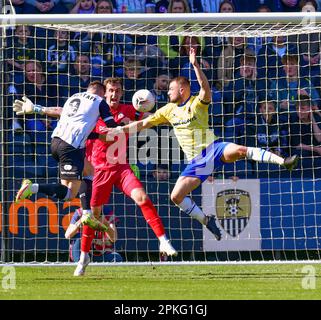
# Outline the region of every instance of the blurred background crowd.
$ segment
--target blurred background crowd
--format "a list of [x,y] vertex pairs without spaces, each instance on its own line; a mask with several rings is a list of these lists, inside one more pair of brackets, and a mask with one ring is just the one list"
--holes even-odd
[[[185,76],[190,79],[193,94],[198,93],[199,87],[188,57],[189,47],[197,48],[199,61],[212,86],[212,102],[209,109],[209,122],[216,135],[227,141],[264,148],[283,156],[299,154],[301,158],[299,168],[293,174],[298,177],[311,177],[320,176],[321,158],[321,127],[320,94],[321,83],[320,44],[320,33],[267,37],[246,38],[237,36],[229,38],[215,37],[138,35],[52,30],[29,26],[17,26],[6,30],[6,43],[4,51],[5,67],[5,97],[7,106],[11,106],[13,101],[26,95],[35,103],[45,106],[62,106],[70,95],[85,90],[90,82],[113,76],[122,78],[124,90],[123,103],[130,103],[133,93],[139,89],[147,88],[155,94],[156,102],[154,111],[167,103],[167,90],[170,79],[177,76]],[[321,1],[293,0],[158,0],[77,0],[11,0],[16,14],[72,13],[79,14],[112,13],[176,13],[219,12],[223,13],[242,12],[269,12],[321,11]],[[15,160],[22,165],[15,168],[39,177],[57,177],[57,168],[48,150],[51,133],[58,121],[47,117],[31,115],[19,118],[10,113],[13,127],[11,153],[17,155]],[[274,166],[241,161],[215,174],[213,178],[223,176],[245,178],[286,177],[289,173]],[[155,164],[137,163],[142,175],[152,173],[156,179],[166,180],[178,174],[184,167],[183,155],[179,161]],[[157,175],[157,169],[163,173]]]

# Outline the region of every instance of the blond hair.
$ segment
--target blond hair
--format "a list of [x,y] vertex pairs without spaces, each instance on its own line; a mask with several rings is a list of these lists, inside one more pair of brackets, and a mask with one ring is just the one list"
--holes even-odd
[[186,0],[170,0],[168,7],[168,12],[171,13],[173,8],[173,4],[176,2],[178,2],[183,3],[185,11],[184,9],[185,14],[186,13],[190,13],[190,8]]

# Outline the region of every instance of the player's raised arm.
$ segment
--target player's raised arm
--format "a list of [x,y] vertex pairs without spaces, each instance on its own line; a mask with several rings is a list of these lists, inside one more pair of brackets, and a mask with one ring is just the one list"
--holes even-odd
[[189,54],[190,63],[192,64],[199,84],[200,86],[199,98],[202,102],[206,103],[210,103],[211,101],[212,94],[211,93],[211,89],[207,78],[203,71],[202,71],[200,66],[197,60],[196,54],[196,50],[193,48],[191,48]]
[[35,104],[29,99],[25,96],[24,97],[23,95],[22,100],[15,100],[13,104],[13,111],[16,112],[16,115],[31,114],[36,114],[45,115],[53,117],[60,117],[60,116],[62,112],[62,108],[57,106],[58,107],[46,107],[39,105]]

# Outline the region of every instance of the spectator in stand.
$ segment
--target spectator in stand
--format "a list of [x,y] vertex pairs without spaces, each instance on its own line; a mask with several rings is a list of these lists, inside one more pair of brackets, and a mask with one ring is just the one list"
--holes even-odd
[[[257,56],[259,52],[262,47],[268,43],[272,41],[272,37],[254,37],[256,38],[252,38],[248,39],[249,43],[253,44],[253,47],[256,53]],[[263,5],[259,4],[258,3],[257,12],[264,13],[270,13],[271,11],[270,7],[268,5],[262,4]],[[252,5],[253,7],[253,4]]]
[[258,147],[263,148],[279,156],[283,157],[287,157],[289,152],[288,147],[289,144],[288,139],[289,136],[287,119],[283,117],[276,112],[276,100],[275,102],[271,96],[268,100],[259,102],[258,111],[255,119],[253,118],[247,119],[246,126],[246,145],[253,147]]
[[288,12],[299,11],[299,0],[281,0],[282,4],[282,11],[284,12]]
[[151,13],[155,12],[155,4],[153,0],[117,0],[117,4],[116,8],[118,13]]
[[244,145],[245,124],[249,121],[255,124],[256,110],[256,105],[258,100],[257,87],[257,79],[256,60],[255,53],[248,48],[240,59],[240,69],[236,72],[235,81],[231,82],[231,86],[227,92],[223,91],[224,109],[225,115],[225,129],[224,136],[226,141],[228,141]]
[[109,14],[113,13],[114,9],[114,8],[113,4],[111,0],[99,0],[96,2],[95,13],[99,14],[103,14],[107,13]]
[[158,0],[156,3],[155,9],[155,13],[166,13],[168,12],[168,8],[169,2],[168,0]]
[[125,69],[124,86],[126,90],[123,98],[125,103],[131,103],[133,94],[140,89],[151,89],[151,82],[149,77],[148,79],[148,73],[144,72],[144,68],[140,61],[134,57],[133,58],[129,58],[125,61],[124,66]]
[[14,31],[14,36],[7,36],[7,46],[5,49],[5,60],[9,64],[5,66],[8,67],[7,71],[13,71],[12,78],[14,83],[20,83],[23,81],[25,65],[25,61],[36,59],[42,61],[43,59],[43,54],[42,50],[36,49],[35,44],[34,38],[31,34],[31,26],[17,25]]
[[69,88],[70,90],[69,95],[71,95],[79,92],[86,91],[90,82],[100,79],[91,76],[90,71],[90,59],[88,55],[84,54],[79,54],[76,59],[75,63],[74,64],[73,72],[69,79]]
[[155,180],[160,181],[167,181],[170,179],[170,175],[169,166],[165,164],[159,164],[155,166],[155,169],[154,169],[152,174]]
[[223,46],[221,53],[218,59],[217,66],[217,85],[219,89],[223,89],[227,91],[232,84],[232,80],[235,79],[236,72],[240,66],[240,60],[242,56],[244,56],[246,50],[248,46],[246,38],[242,37],[236,37],[227,39],[227,44]]
[[[205,11],[204,8],[204,4],[207,5],[208,10],[209,9],[211,5],[211,2],[219,1],[217,0],[201,0],[203,1],[195,0],[189,0],[185,2],[189,5],[189,7],[191,12],[195,13],[202,12],[215,12],[213,11]],[[158,13],[166,13],[168,12],[169,2],[168,0],[160,0],[156,2],[155,12]]]
[[[54,79],[46,74],[43,69],[43,65],[37,60],[30,60],[25,62],[25,68],[24,72],[25,78],[23,83],[14,84],[14,87],[11,92],[15,94],[14,99],[19,99],[20,101],[24,94],[29,97],[35,102],[35,104],[50,106],[56,106],[60,104],[59,97],[61,91],[59,91],[53,80]],[[34,118],[34,115],[26,115],[27,121],[29,117]]]
[[[302,74],[307,77],[311,78],[312,82],[316,84],[319,84],[318,78],[320,77],[320,70],[319,66],[320,60],[320,50],[321,52],[320,43],[321,39],[320,37],[320,33],[310,33],[304,34],[289,36],[289,40],[298,47],[298,51],[300,56],[300,63]],[[317,4],[315,0],[301,0],[299,3],[300,10],[303,12],[313,12],[317,11]]]
[[287,54],[297,54],[297,47],[292,44],[289,44],[285,36],[274,36],[272,42],[264,45],[259,51],[257,58],[258,85],[259,92],[261,100],[266,99],[268,93],[272,82],[285,77],[285,74],[282,61],[282,57]]
[[155,107],[149,112],[153,113],[158,109],[166,104],[168,100],[168,94],[167,96],[169,82],[172,77],[168,70],[166,69],[161,69],[158,73],[154,83],[153,88],[151,91],[155,97]]
[[269,9],[270,10],[265,12],[269,12],[271,11],[276,12],[282,12],[283,10],[283,4],[281,0],[235,0],[237,1],[233,1],[233,3],[235,7],[235,11],[238,12],[258,12],[260,7],[264,8],[264,7]]
[[188,0],[191,12],[196,13],[204,12],[204,10],[203,6],[202,1],[196,0]]
[[[25,2],[25,0],[11,0],[11,2],[14,8],[15,12],[15,14],[23,14],[27,12],[32,10],[33,8],[33,7]],[[14,13],[12,12],[7,12],[10,13]]]
[[74,46],[70,45],[69,36],[69,32],[62,30],[55,30],[53,44],[49,46],[47,56],[47,72],[58,73],[64,72],[62,73],[70,72],[70,68],[71,64],[75,62],[77,54],[76,50]]
[[[259,102],[258,111],[255,118],[247,118],[245,128],[245,141],[248,146],[262,148],[280,157],[287,157],[289,153],[289,126],[288,119],[276,112],[276,101],[274,101],[272,97],[267,97],[267,100]],[[279,167],[273,164],[261,163],[256,163],[252,161],[247,163],[247,170],[250,174],[254,174],[258,178],[262,178],[279,177],[284,175],[288,176],[288,171],[280,171]]]
[[25,9],[25,14],[46,14],[44,13],[53,14],[68,13],[68,11],[66,7],[59,1],[61,0],[25,0],[25,3],[30,5]]
[[164,53],[161,50],[158,45],[158,36],[154,35],[133,35],[132,38],[135,45],[132,54],[141,61],[142,65],[144,65],[148,68],[148,72],[150,76],[154,73],[155,78],[159,69],[166,68],[168,67],[168,63]]
[[273,94],[273,98],[278,101],[277,109],[279,112],[292,113],[296,113],[296,104],[300,91],[304,90],[309,96],[313,102],[313,104],[318,106],[320,102],[320,97],[317,91],[313,86],[311,82],[308,78],[299,78],[299,61],[297,55],[286,55],[282,57],[282,62],[286,76],[285,78],[279,78],[272,83],[271,88],[271,93]]
[[[236,12],[257,12],[260,5],[265,5],[269,7],[273,11],[282,11],[283,8],[281,0],[223,0],[225,1],[219,0],[200,0],[199,5],[203,11],[195,10],[191,4],[192,12],[219,12],[223,13]],[[190,3],[194,0],[190,0]]]
[[53,74],[51,76],[54,81],[55,85],[63,90],[60,95],[62,102],[57,105],[61,106],[64,105],[65,101],[72,95],[79,92],[86,91],[90,82],[97,80],[102,80],[92,76],[90,72],[90,59],[88,55],[82,53],[77,56],[75,62],[71,66],[71,74],[67,73],[63,73]]
[[301,163],[301,169],[305,172],[313,172],[316,176],[320,177],[321,157],[321,113],[318,107],[313,102],[307,94],[301,94],[296,103],[296,113],[291,114],[289,138],[290,140],[291,154],[298,154],[302,160]]
[[231,13],[236,12],[235,7],[232,1],[226,0],[222,0],[224,1],[221,1],[219,8],[219,13]]
[[[176,58],[179,54],[179,49],[182,42],[182,37],[174,36],[159,36],[158,41],[158,46],[165,56],[167,58],[170,60]],[[168,13],[177,13],[181,14],[186,13],[190,13],[190,9],[188,4],[186,0],[170,0],[168,7]]]
[[318,9],[318,5],[316,0],[301,0],[299,3],[299,5],[300,11],[305,12],[316,12]]
[[75,5],[70,11],[71,14],[91,14],[95,12],[96,4],[95,0],[77,0],[76,4]]
[[[53,78],[45,74],[42,64],[36,60],[30,60],[25,63],[25,78],[23,83],[17,84],[11,89],[14,94],[11,98],[21,100],[23,96],[28,96],[35,104],[48,106],[49,107],[56,107],[61,103],[60,98],[61,97],[63,88],[54,83]],[[42,172],[49,172],[49,175],[53,174],[56,175],[56,162],[47,155],[50,154],[48,141],[50,141],[50,137],[52,132],[55,127],[57,122],[56,118],[52,118],[37,114],[27,114],[22,117],[17,118],[22,128],[24,128],[24,132],[30,136],[33,149],[37,159],[37,166],[40,176]]]
[[202,0],[200,1],[203,9],[203,12],[208,13],[214,13],[219,11],[219,8],[221,0]]
[[[81,35],[76,33],[75,40],[81,36],[79,40],[81,52],[86,53],[90,56],[91,70],[92,75],[96,77],[108,77],[112,75],[121,76],[123,75],[123,69],[124,57],[133,53],[135,48],[131,37],[127,35],[99,33],[82,33]],[[95,13],[99,14],[112,13],[114,12],[114,7],[111,0],[98,0],[96,6]]]
[[170,0],[168,6],[168,13],[191,13],[190,8],[188,3],[187,0]]
[[[100,217],[100,221],[104,224],[109,227],[107,232],[95,230],[95,234],[92,243],[92,260],[95,262],[122,262],[123,260],[120,254],[115,251],[114,247],[117,240],[117,233],[116,224],[118,219],[116,219],[112,211],[109,207],[106,207],[105,212]],[[67,229],[65,235],[66,239],[71,239],[81,231],[82,222],[81,224],[82,209],[77,209],[73,215],[70,224]],[[70,247],[70,260],[73,262],[78,262],[80,258],[81,250],[81,238],[77,238],[75,241],[71,242]]]

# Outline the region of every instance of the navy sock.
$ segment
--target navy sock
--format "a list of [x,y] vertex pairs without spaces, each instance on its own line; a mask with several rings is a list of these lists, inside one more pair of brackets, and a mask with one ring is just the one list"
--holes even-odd
[[65,186],[61,184],[39,184],[39,193],[43,193],[49,196],[56,197],[56,198],[61,200],[65,199],[69,189]]
[[92,191],[92,180],[84,178],[83,178],[79,191],[79,195],[83,211],[84,210],[90,210],[91,208],[90,203]]

